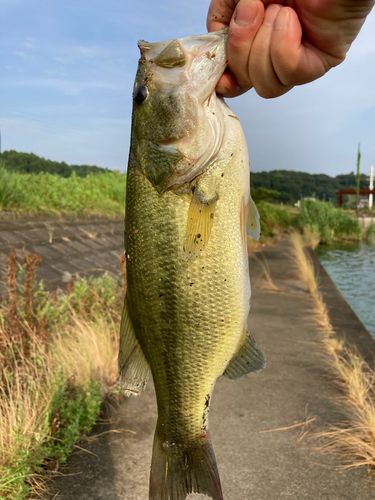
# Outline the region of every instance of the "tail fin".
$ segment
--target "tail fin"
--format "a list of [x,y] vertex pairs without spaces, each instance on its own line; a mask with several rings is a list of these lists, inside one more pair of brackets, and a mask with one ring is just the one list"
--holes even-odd
[[156,429],[154,440],[150,480],[149,500],[184,500],[189,494],[194,492],[204,494],[210,497],[214,500],[223,500],[219,476],[214,453],[209,435],[198,439],[194,444],[186,446],[182,446],[176,443],[166,443],[158,437],[158,432]]

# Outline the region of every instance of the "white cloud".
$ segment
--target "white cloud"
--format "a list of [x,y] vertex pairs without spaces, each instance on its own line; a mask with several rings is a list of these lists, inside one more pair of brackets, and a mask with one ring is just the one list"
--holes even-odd
[[27,56],[27,54],[25,52],[21,51],[13,51],[13,54],[19,57],[26,58]]
[[63,64],[74,64],[78,61],[84,59],[93,60],[93,59],[106,54],[106,51],[96,46],[87,46],[89,47],[81,46],[72,47],[65,49],[61,55],[54,58],[54,60]]
[[101,108],[94,104],[89,104],[85,102],[70,104],[64,100],[64,104],[52,103],[35,105],[25,106],[21,108],[26,115],[34,115],[40,118],[49,117],[53,115],[57,122],[67,116],[78,115],[80,118],[88,115],[93,116],[105,116],[109,112],[105,108]]
[[76,48],[77,51],[80,56],[90,58],[95,56],[101,54],[102,51],[97,47],[95,46],[89,47],[85,47],[81,46]]
[[26,48],[30,50],[36,50],[35,41],[35,39],[28,37],[25,41],[23,45]]
[[7,65],[3,67],[5,68],[4,69],[8,71],[15,71],[19,73],[22,73],[23,71],[23,69],[17,66],[11,66]]
[[65,64],[75,64],[76,60],[74,58],[70,57],[55,57],[54,60],[60,63]]
[[0,127],[3,134],[4,135],[18,136],[20,134],[40,132],[41,128],[37,123],[24,119],[14,118],[0,117]]
[[66,72],[60,69],[46,69],[45,71],[44,69],[44,73],[48,75],[55,76],[66,76]]
[[[111,90],[119,92],[123,92],[123,86],[117,85],[110,82],[100,81],[85,81],[81,82],[59,79],[35,79],[33,80],[24,80],[11,83],[12,87],[33,87],[50,88],[62,91],[65,95],[77,95],[86,90],[93,89]],[[4,87],[9,87],[10,83],[1,85]]]

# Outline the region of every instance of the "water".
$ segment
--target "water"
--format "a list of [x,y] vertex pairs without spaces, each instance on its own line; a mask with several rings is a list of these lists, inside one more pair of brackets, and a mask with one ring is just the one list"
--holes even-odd
[[344,244],[342,243],[336,243],[329,246],[319,246],[316,250],[319,259],[334,282],[359,318],[375,339],[375,245],[359,243]]

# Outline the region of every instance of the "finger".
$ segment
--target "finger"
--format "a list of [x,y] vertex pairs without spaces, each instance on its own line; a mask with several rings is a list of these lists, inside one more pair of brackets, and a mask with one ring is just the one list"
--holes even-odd
[[272,98],[282,95],[291,89],[293,85],[284,85],[280,80],[273,66],[273,62],[271,56],[271,42],[274,28],[273,27],[278,14],[282,8],[280,5],[272,4],[266,8],[263,22],[259,29],[253,42],[252,48],[249,61],[249,72],[253,86],[258,94],[262,97],[267,98]]
[[219,94],[224,97],[236,97],[242,94],[252,87],[239,87],[234,77],[228,68],[222,76],[217,85],[215,90]]
[[274,22],[270,48],[270,52],[273,66],[279,80],[284,86],[291,86],[304,84],[312,81],[322,76],[332,67],[338,64],[340,61],[308,44],[302,37],[302,29],[296,12],[290,7],[281,8]]
[[239,86],[245,88],[251,88],[252,84],[248,69],[249,58],[252,45],[258,30],[261,25],[264,15],[264,10],[263,3],[259,0],[240,0],[235,10],[229,26],[228,43],[228,64],[231,71]]
[[223,28],[229,25],[231,19],[234,11],[239,0],[212,0],[209,7],[207,18],[207,28],[209,32],[218,30]]

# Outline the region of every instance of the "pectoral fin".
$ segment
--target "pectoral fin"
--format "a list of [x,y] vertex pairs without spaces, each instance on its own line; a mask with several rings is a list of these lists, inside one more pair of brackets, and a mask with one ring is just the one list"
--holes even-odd
[[239,349],[232,359],[229,363],[223,374],[227,379],[235,380],[252,372],[257,372],[266,366],[266,359],[258,347],[254,339],[248,331],[244,329],[244,337]]
[[259,240],[261,234],[260,227],[260,220],[258,211],[256,206],[253,200],[250,195],[250,197],[247,212],[247,234],[251,236],[256,240]]
[[184,250],[185,250],[185,257],[187,261],[196,258],[205,248],[209,240],[214,219],[217,197],[214,186],[200,185],[197,184],[195,188],[189,209]]
[[127,299],[125,298],[120,330],[120,344],[118,361],[119,373],[119,384],[128,396],[133,395],[139,395],[145,388],[150,372],[149,366],[138,341],[130,318]]

